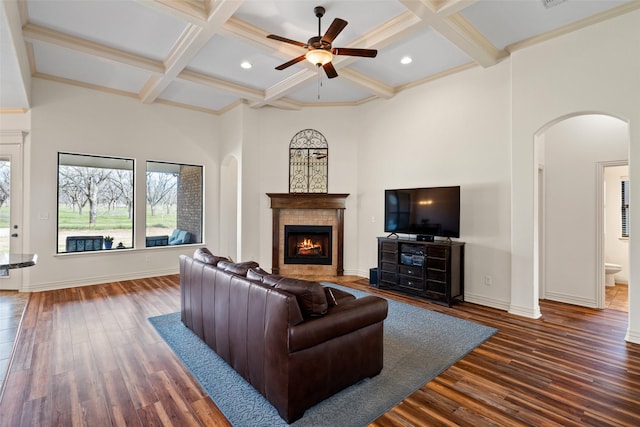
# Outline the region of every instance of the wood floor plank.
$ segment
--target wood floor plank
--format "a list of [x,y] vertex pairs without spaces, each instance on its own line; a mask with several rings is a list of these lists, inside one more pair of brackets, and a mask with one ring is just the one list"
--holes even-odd
[[[24,313],[0,404],[0,427],[65,425],[144,426],[156,425],[231,426],[198,383],[148,322],[149,317],[179,311],[179,276],[165,276],[31,294]],[[533,320],[511,315],[502,311],[467,303],[448,307],[371,288],[365,279],[353,277],[321,278],[424,308],[497,328],[500,332],[372,423],[374,427],[456,426],[640,426],[640,345],[624,342],[628,314],[611,310],[597,310],[546,301],[541,302],[542,318]]]

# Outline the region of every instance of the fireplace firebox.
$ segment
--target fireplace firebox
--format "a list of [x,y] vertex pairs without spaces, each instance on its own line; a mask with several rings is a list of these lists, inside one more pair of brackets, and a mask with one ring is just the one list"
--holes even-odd
[[284,264],[291,264],[332,265],[332,226],[302,225],[285,225],[284,230]]

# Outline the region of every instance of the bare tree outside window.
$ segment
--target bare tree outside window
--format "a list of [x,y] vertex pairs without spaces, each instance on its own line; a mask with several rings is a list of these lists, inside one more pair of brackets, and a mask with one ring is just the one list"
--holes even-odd
[[203,170],[202,166],[163,162],[148,161],[146,172],[146,247],[154,247],[202,242],[203,176]]
[[106,236],[112,237],[120,248],[133,248],[133,203],[134,161],[129,159],[66,153],[59,153],[58,160],[58,229],[57,252],[80,252],[107,249],[104,243]]
[[10,163],[7,161],[0,161],[0,208],[2,208],[8,200],[10,195]]

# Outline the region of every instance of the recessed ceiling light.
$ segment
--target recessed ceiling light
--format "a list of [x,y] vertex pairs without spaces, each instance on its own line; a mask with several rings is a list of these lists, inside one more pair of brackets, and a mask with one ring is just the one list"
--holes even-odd
[[404,65],[410,64],[412,62],[412,58],[408,56],[406,56],[402,58],[400,62]]
[[252,64],[251,63],[247,61],[243,61],[240,66],[244,69],[248,69],[252,68]]

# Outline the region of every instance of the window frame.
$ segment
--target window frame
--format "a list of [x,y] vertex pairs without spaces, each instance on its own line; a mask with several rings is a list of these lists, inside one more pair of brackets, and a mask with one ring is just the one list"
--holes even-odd
[[[66,236],[63,246],[65,250],[62,250],[60,240],[61,236],[60,219],[61,193],[61,166],[73,166],[89,168],[102,168],[112,170],[121,170],[130,171],[131,180],[130,197],[131,246],[124,247],[127,249],[131,249],[135,248],[135,223],[136,211],[135,207],[136,203],[135,190],[136,186],[135,179],[136,163],[135,159],[131,158],[108,155],[101,155],[59,151],[57,156],[56,199],[56,254],[60,255],[65,254],[82,254],[108,251],[111,250],[104,245],[106,235],[101,235],[99,229],[94,232],[87,234],[80,234],[77,236]],[[94,162],[88,161],[72,160],[73,157],[90,159]],[[110,168],[106,167],[111,163],[113,167]],[[67,239],[70,237],[76,237],[77,239]],[[75,250],[68,250],[69,246]],[[96,205],[101,204],[96,201]]]
[[[177,245],[195,245],[202,244],[204,240],[204,167],[205,165],[155,160],[145,160],[145,207],[144,211],[145,221],[145,248],[151,248],[174,247]],[[168,173],[171,169],[176,168],[176,173],[178,177],[176,184],[176,226],[169,235],[155,236],[149,236],[148,232],[149,226],[147,222],[148,216],[147,209],[149,209],[148,202],[148,184],[147,180],[150,169],[150,164],[154,165],[159,169],[167,169]],[[182,168],[197,168],[199,172],[197,185],[199,191],[198,202],[190,203],[187,206],[195,206],[200,209],[197,215],[197,220],[192,220],[191,224],[186,224],[180,220],[181,214],[184,210],[179,208],[180,204],[180,199],[183,195],[181,192],[181,184],[180,175],[182,172]],[[185,235],[177,233],[179,231],[187,231],[186,235],[189,236],[186,242],[179,239]],[[161,170],[155,171],[151,168],[151,172],[163,172]]]

